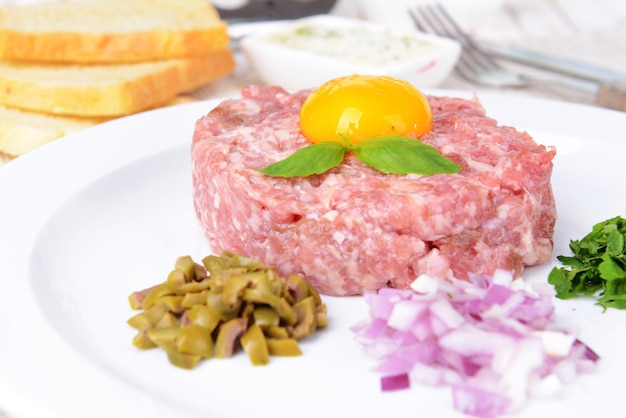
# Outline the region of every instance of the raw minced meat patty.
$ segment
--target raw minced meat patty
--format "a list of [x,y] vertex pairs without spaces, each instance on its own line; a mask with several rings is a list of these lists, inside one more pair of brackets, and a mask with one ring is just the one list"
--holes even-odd
[[447,279],[454,277],[467,280],[468,274],[491,274],[497,269],[507,269],[518,277],[525,266],[543,263],[551,256],[556,211],[550,180],[555,150],[535,143],[530,136],[511,127],[498,126],[477,101],[428,96],[434,114],[434,130],[421,139],[464,168],[457,174],[424,176],[383,174],[365,165],[353,156],[348,156],[341,165],[321,175],[288,179],[265,176],[256,170],[286,157],[310,143],[300,134],[298,112],[309,90],[289,94],[279,87],[249,87],[242,90],[242,98],[225,100],[196,123],[192,148],[194,202],[197,215],[214,252],[227,250],[253,257],[276,267],[281,275],[302,274],[322,293],[329,295],[353,295],[386,287],[406,288],[421,273]]

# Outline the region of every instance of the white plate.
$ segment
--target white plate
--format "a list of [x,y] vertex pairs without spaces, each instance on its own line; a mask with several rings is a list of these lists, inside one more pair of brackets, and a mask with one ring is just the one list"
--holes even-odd
[[[302,343],[304,354],[301,358],[274,358],[268,367],[252,367],[244,354],[228,360],[208,360],[191,372],[170,366],[161,350],[139,351],[131,343],[134,332],[125,322],[132,314],[125,297],[133,291],[163,281],[177,256],[187,254],[200,258],[210,251],[196,222],[191,199],[189,148],[195,120],[215,106],[215,100],[151,111],[97,126],[34,151],[0,168],[0,279],[2,286],[0,306],[0,408],[20,417],[251,417],[387,416],[412,417],[419,413],[440,417],[461,416],[453,410],[449,389],[417,386],[408,391],[381,393],[378,379],[348,328],[364,317],[367,308],[361,298],[324,298],[328,306],[330,327]],[[555,238],[555,255],[566,252],[569,239],[582,237],[595,222],[624,213],[626,174],[622,167],[625,150],[626,115],[618,112],[542,100],[480,94],[489,115],[533,134],[538,142],[558,146],[553,179],[559,214]],[[590,300],[556,301],[560,316],[580,328],[580,337],[603,357],[596,372],[576,379],[555,398],[530,401],[519,416],[578,416],[583,412],[599,416],[613,414],[616,400],[621,399],[625,366],[622,348],[626,346],[626,312],[610,310],[605,313]],[[545,281],[550,264],[526,270],[527,280]],[[444,92],[466,96],[470,93]]]

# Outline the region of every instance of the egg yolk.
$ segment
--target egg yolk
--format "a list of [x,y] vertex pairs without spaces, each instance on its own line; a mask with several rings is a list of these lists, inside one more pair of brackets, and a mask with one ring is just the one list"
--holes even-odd
[[355,144],[372,137],[396,135],[420,137],[432,129],[433,122],[432,111],[426,97],[417,89],[406,81],[386,76],[355,75],[333,79],[323,84],[309,95],[303,104],[300,114],[300,125],[303,135],[313,143],[332,141],[344,143],[341,135],[345,135],[351,143]]

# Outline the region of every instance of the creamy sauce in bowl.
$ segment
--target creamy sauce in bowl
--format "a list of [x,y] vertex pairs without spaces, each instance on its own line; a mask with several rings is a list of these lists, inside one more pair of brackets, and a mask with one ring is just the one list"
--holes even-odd
[[313,53],[332,58],[374,67],[391,65],[405,61],[419,55],[434,51],[440,47],[436,40],[421,36],[404,33],[384,28],[375,28],[365,25],[326,26],[309,22],[302,22],[297,24],[289,25],[281,30],[266,34],[261,37],[261,41],[299,50]]

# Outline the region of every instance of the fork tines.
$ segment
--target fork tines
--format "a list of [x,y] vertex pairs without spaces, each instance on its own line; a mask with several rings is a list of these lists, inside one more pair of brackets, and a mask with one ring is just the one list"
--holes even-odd
[[430,33],[454,39],[460,43],[463,51],[458,64],[457,69],[462,76],[469,79],[474,79],[477,72],[492,70],[500,67],[498,63],[490,56],[483,52],[473,39],[473,38],[466,34],[460,26],[441,4],[436,3],[432,5],[428,4],[423,6],[418,7],[414,10],[409,9],[408,12],[410,16],[419,30],[426,33]]

